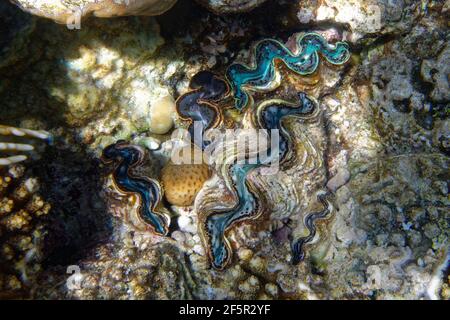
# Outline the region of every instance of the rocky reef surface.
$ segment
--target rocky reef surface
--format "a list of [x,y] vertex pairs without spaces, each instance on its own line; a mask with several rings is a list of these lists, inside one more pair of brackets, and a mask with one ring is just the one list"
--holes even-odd
[[250,11],[263,3],[268,0],[243,0],[245,1],[237,0],[196,0],[200,3],[209,9],[218,14],[225,14],[230,13],[245,12]]
[[[449,110],[449,1],[328,0],[276,1],[254,1],[180,1],[165,13],[157,17],[139,16],[100,19],[93,17],[83,19],[79,30],[29,15],[7,3],[0,4],[0,31],[7,36],[0,39],[0,124],[51,132],[55,140],[40,153],[40,158],[0,170],[0,297],[72,299],[400,299],[449,299]],[[295,139],[297,162],[268,179],[260,179],[256,173],[248,178],[265,193],[266,212],[254,222],[237,224],[228,232],[234,254],[228,266],[221,271],[213,269],[199,229],[199,212],[217,202],[232,203],[221,175],[187,167],[175,168],[167,160],[172,147],[172,130],[186,126],[176,112],[176,100],[189,91],[190,81],[197,72],[206,69],[223,76],[232,62],[251,62],[253,44],[261,39],[274,38],[294,51],[296,34],[315,31],[329,42],[346,41],[352,54],[347,64],[337,67],[322,62],[314,75],[304,78],[282,69],[283,84],[274,91],[255,94],[258,100],[272,98],[292,99],[299,90],[316,100],[320,111],[311,122],[289,121],[289,129]],[[172,218],[166,238],[149,231],[136,214],[140,209],[138,196],[118,192],[109,166],[99,161],[104,148],[120,140],[127,140],[145,150],[144,165],[136,169],[140,175],[160,180],[162,171],[186,177],[186,181],[164,178],[173,200],[161,202]],[[316,222],[317,234],[305,247],[305,257],[297,264],[293,264],[292,242],[307,235],[307,213],[323,210],[319,192],[329,192],[329,214]],[[225,118],[245,124],[246,116],[229,110]],[[193,193],[209,177],[192,204]],[[190,187],[189,181],[195,186],[187,195],[180,192]]]
[[136,15],[153,16],[161,14],[170,9],[176,2],[176,0],[84,0],[72,0],[68,1],[64,0],[11,0],[24,10],[32,14],[54,20],[59,23],[72,25],[80,23],[83,18],[92,15],[99,17],[106,17],[127,16]]

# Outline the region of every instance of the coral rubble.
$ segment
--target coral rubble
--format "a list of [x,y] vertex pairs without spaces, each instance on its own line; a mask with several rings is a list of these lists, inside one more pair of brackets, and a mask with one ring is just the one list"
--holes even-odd
[[46,223],[46,215],[50,213],[51,205],[43,199],[39,192],[40,185],[38,179],[29,175],[25,167],[21,165],[13,165],[8,168],[2,168],[0,175],[0,290],[0,298],[25,298],[30,296],[32,289],[37,283],[38,276],[42,270],[42,266],[45,255]]

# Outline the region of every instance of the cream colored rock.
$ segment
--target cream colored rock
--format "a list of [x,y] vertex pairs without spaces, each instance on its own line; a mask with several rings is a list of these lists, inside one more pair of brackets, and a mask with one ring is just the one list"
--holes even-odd
[[166,134],[173,126],[173,116],[175,112],[175,102],[172,96],[168,95],[162,97],[155,101],[151,103],[150,114],[150,132],[157,134]]
[[91,15],[99,17],[107,17],[122,16],[139,15],[152,16],[159,15],[170,9],[176,2],[176,0],[73,0],[69,1],[57,0],[13,0],[12,2],[31,14],[51,19],[59,23],[66,24],[73,24],[78,22],[84,17]]

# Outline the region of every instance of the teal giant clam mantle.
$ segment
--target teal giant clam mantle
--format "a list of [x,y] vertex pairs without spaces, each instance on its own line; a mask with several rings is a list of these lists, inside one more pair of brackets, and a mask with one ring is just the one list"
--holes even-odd
[[[261,193],[248,178],[251,171],[265,165],[269,165],[269,161],[264,162],[258,157],[255,164],[225,163],[225,173],[230,189],[237,200],[237,204],[231,209],[200,213],[200,226],[201,234],[213,267],[220,270],[225,268],[230,261],[232,256],[231,246],[226,236],[226,232],[234,225],[239,222],[257,219],[268,209]],[[256,112],[256,124],[262,129],[267,129],[270,138],[270,130],[281,130],[280,143],[277,150],[269,150],[269,158],[283,163],[288,161],[287,157],[291,157],[293,147],[287,129],[284,125],[285,120],[292,117],[303,119],[317,116],[318,110],[317,104],[304,93],[298,93],[299,101],[294,103],[278,99],[268,100],[259,105]]]
[[270,150],[272,161],[277,158],[280,164],[287,163],[294,158],[292,154],[293,145],[290,135],[284,123],[286,119],[294,117],[298,119],[306,120],[310,118],[315,118],[319,111],[317,104],[312,98],[307,96],[303,91],[298,94],[298,102],[293,103],[279,99],[274,99],[266,100],[257,106],[255,124],[258,128],[267,130],[268,135],[270,139],[272,130],[277,130],[280,132],[278,149],[278,154],[273,154],[277,150]]
[[[301,92],[296,102],[291,102],[280,99],[267,99],[257,104],[254,110],[249,108],[251,127],[268,130],[267,137],[271,140],[271,130],[280,130],[280,140],[277,149],[268,148],[269,154],[264,159],[258,155],[254,163],[237,163],[238,151],[226,150],[221,163],[217,168],[234,200],[233,207],[225,207],[215,199],[207,200],[213,207],[198,210],[199,231],[207,253],[213,267],[222,271],[232,260],[232,248],[227,234],[235,224],[260,218],[270,207],[265,195],[254,173],[261,167],[266,167],[277,161],[285,169],[293,165],[300,136],[293,143],[287,119],[299,124],[314,121],[320,112],[318,104],[314,99]],[[177,101],[177,113],[182,120],[188,121],[192,141],[203,149],[208,146],[208,141],[195,141],[194,122],[200,123],[200,130],[203,135],[207,130],[220,127],[224,121],[220,104],[225,104],[231,90],[234,97],[236,108],[240,111],[254,101],[248,91],[266,91],[275,89],[279,84],[280,74],[276,68],[276,61],[280,61],[297,74],[304,76],[314,73],[319,65],[319,53],[331,64],[340,65],[349,60],[350,54],[347,43],[339,42],[332,46],[320,35],[313,32],[297,36],[297,49],[293,52],[276,40],[263,40],[256,45],[254,53],[254,66],[250,67],[240,64],[233,64],[227,69],[226,78],[228,83],[209,71],[203,71],[194,76],[190,83],[190,91],[181,96]],[[157,181],[144,177],[133,176],[130,170],[142,164],[144,153],[139,147],[120,141],[104,149],[102,158],[106,162],[116,163],[113,180],[118,189],[125,193],[137,195],[140,200],[139,217],[158,234],[167,235],[170,217],[157,209],[162,197],[162,190]],[[312,213],[306,217],[306,226],[310,231],[309,235],[292,243],[293,262],[298,262],[304,258],[304,245],[310,242],[316,233],[315,221],[328,215],[330,206],[324,195],[318,198],[325,205],[323,210]],[[302,135],[301,141],[308,138]]]
[[232,254],[231,246],[226,236],[226,232],[235,224],[246,220],[256,219],[261,216],[264,211],[264,206],[257,193],[257,189],[251,184],[247,177],[251,171],[259,166],[258,164],[246,164],[242,165],[236,164],[229,166],[228,171],[231,177],[233,194],[237,199],[237,203],[235,207],[229,210],[218,210],[214,212],[200,215],[200,226],[201,234],[213,267],[220,270],[224,269],[231,260]]
[[328,198],[329,198],[330,194],[326,192],[320,192],[317,196],[323,207],[323,209],[319,211],[310,213],[305,217],[305,225],[310,233],[306,236],[298,239],[292,242],[291,246],[292,248],[292,263],[297,264],[302,261],[305,257],[305,251],[304,249],[305,245],[313,241],[313,240],[316,235],[317,229],[315,223],[316,220],[326,218],[330,213],[332,209],[332,205]]
[[[223,119],[222,113],[217,104],[221,100],[229,94],[229,87],[226,82],[214,74],[208,71],[201,71],[191,79],[189,87],[192,90],[179,97],[176,103],[177,112],[181,119],[189,122],[189,132],[191,136],[191,140],[196,144],[203,149],[209,144],[206,140],[196,141],[205,138],[205,131],[209,129],[214,128],[221,124]],[[197,136],[193,131],[200,129]],[[194,127],[199,124],[201,127]]]
[[276,70],[275,61],[280,60],[291,70],[297,74],[304,76],[309,75],[315,72],[319,65],[319,52],[330,63],[334,65],[341,65],[348,61],[350,57],[350,52],[347,44],[343,42],[338,42],[333,46],[329,45],[322,35],[315,33],[308,33],[303,35],[299,35],[297,39],[297,52],[290,51],[286,46],[275,40],[271,39],[263,40],[257,43],[254,52],[254,63],[252,67],[241,64],[232,64],[228,69],[226,75],[232,89],[235,100],[235,106],[239,111],[247,106],[250,100],[248,91],[254,89],[263,90],[269,90],[273,88],[273,84],[276,79]]
[[157,181],[146,177],[136,177],[131,172],[132,169],[141,165],[144,159],[144,150],[137,146],[128,143],[124,141],[119,141],[103,149],[102,159],[104,163],[115,163],[115,168],[112,174],[114,183],[120,191],[126,194],[133,194],[139,197],[140,204],[138,209],[140,218],[153,229],[156,234],[163,235],[167,235],[170,222],[170,216],[158,211],[157,207],[161,200],[162,196],[162,189]]

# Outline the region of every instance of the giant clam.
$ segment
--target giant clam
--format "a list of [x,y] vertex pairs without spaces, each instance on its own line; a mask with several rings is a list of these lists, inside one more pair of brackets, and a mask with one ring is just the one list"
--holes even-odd
[[[231,260],[232,255],[230,242],[226,235],[233,226],[238,223],[257,219],[265,213],[273,212],[277,196],[283,197],[282,193],[286,190],[299,187],[285,184],[281,181],[277,181],[283,173],[263,175],[261,170],[270,165],[270,161],[275,161],[280,164],[282,170],[287,170],[293,167],[294,177],[304,176],[322,166],[322,157],[305,132],[301,128],[293,129],[292,122],[296,122],[299,127],[320,124],[320,111],[316,102],[304,93],[299,93],[299,102],[295,103],[279,99],[263,101],[257,108],[253,119],[254,126],[261,129],[281,131],[279,143],[274,151],[269,145],[269,158],[264,162],[259,153],[253,154],[246,154],[247,157],[256,157],[256,161],[252,164],[242,164],[236,163],[240,153],[246,151],[233,148],[225,147],[224,159],[215,159],[218,174],[234,200],[226,201],[235,205],[230,206],[207,198],[213,195],[205,191],[197,202],[197,207],[199,218],[199,229],[212,264],[217,269],[223,269]],[[293,261],[297,261],[298,252],[302,246],[299,241],[295,243],[293,255]],[[324,179],[314,182],[309,178],[311,185],[307,188],[316,190],[317,186],[323,185]],[[308,220],[312,221],[325,215],[314,213]],[[294,130],[295,134],[292,138],[290,130]],[[315,234],[311,227],[312,238]],[[291,191],[295,194],[299,191]],[[304,242],[312,240],[308,238]]]
[[[229,86],[225,81],[212,73],[207,71],[203,71],[196,74],[190,81],[190,91],[180,97],[177,101],[177,110],[178,114],[181,119],[189,122],[189,132],[194,142],[203,149],[208,145],[203,139],[205,131],[209,129],[216,128],[223,120],[222,113],[217,103],[229,94]],[[195,125],[200,125],[200,128],[195,128]],[[198,130],[196,135],[194,130]],[[201,139],[203,141],[195,141]]]
[[247,176],[259,166],[255,164],[233,164],[225,166],[226,173],[230,178],[227,185],[236,201],[234,207],[230,209],[218,209],[217,207],[212,210],[203,210],[199,212],[199,230],[206,248],[213,267],[217,269],[222,269],[230,262],[231,256],[231,246],[226,236],[226,232],[235,224],[244,221],[258,219],[267,209],[262,200],[262,196],[257,188]]
[[227,77],[231,85],[237,109],[241,110],[248,105],[251,104],[249,91],[269,91],[274,89],[280,83],[280,76],[276,68],[276,61],[280,61],[284,64],[292,71],[299,75],[306,76],[315,72],[319,64],[319,53],[330,63],[334,65],[341,65],[348,61],[350,57],[350,53],[347,44],[343,42],[338,42],[334,47],[330,46],[322,36],[316,33],[298,34],[296,43],[298,49],[293,53],[281,43],[272,39],[268,39],[258,42],[254,49],[254,61],[252,65],[248,66],[241,64],[232,64],[227,71]]
[[307,235],[299,238],[292,243],[292,254],[293,252],[292,261],[295,265],[300,262],[304,259],[305,255],[305,245],[313,241],[317,233],[317,229],[315,224],[316,220],[326,218],[332,211],[333,207],[329,199],[329,194],[323,191],[322,192],[318,192],[317,197],[323,206],[320,210],[309,213],[305,216],[304,221],[306,228],[310,231]]
[[[319,104],[313,97],[304,92],[297,92],[297,100],[276,98],[268,99],[255,103],[249,92],[265,92],[275,90],[280,84],[280,76],[275,63],[280,61],[296,74],[306,76],[315,72],[319,65],[319,53],[332,65],[341,65],[348,61],[350,54],[347,43],[339,42],[334,46],[329,45],[321,35],[314,33],[297,35],[297,50],[293,52],[276,40],[263,40],[257,44],[254,51],[255,56],[253,68],[235,63],[228,68],[225,80],[208,71],[202,71],[191,79],[190,90],[179,98],[176,103],[178,117],[188,123],[190,138],[187,144],[208,154],[208,164],[212,167],[213,177],[201,190],[194,203],[194,210],[198,217],[198,230],[211,264],[215,269],[223,270],[232,260],[232,245],[228,235],[236,224],[257,220],[269,212],[271,218],[294,216],[297,224],[292,243],[292,262],[297,263],[303,259],[305,244],[310,243],[316,236],[315,220],[324,218],[330,213],[332,206],[325,191],[326,171],[323,165],[323,154],[325,147],[325,137]],[[121,141],[105,149],[102,157],[108,161],[114,161],[119,163],[115,170],[114,181],[120,190],[138,194],[142,203],[140,210],[142,219],[153,226],[153,231],[162,235],[167,235],[168,217],[155,209],[160,201],[163,189],[157,181],[134,177],[128,170],[142,163],[142,150]],[[230,137],[224,131],[229,114],[224,111],[231,106],[244,116],[232,126],[238,131]],[[247,134],[241,129],[261,129],[264,134],[258,134],[257,139],[240,149],[240,140]],[[280,201],[286,203],[291,202],[288,213],[281,213]],[[165,184],[181,176],[168,177],[167,169],[164,176]],[[234,98],[234,105],[229,105],[229,91]],[[171,167],[169,174],[175,175],[178,171]],[[258,141],[260,150],[251,147]],[[274,172],[266,170],[276,168]],[[204,134],[209,140],[204,141]]]
[[288,155],[288,153],[292,153],[292,140],[287,130],[283,124],[286,118],[294,116],[303,120],[316,117],[319,110],[316,103],[309,97],[304,92],[298,93],[299,103],[293,103],[279,99],[270,100],[266,100],[257,106],[255,120],[255,127],[266,130],[270,134],[273,130],[281,132],[278,148],[278,155],[272,155],[277,157],[281,163],[292,160],[292,155]]
[[[254,103],[247,91],[269,91],[274,89],[280,84],[275,66],[275,60],[280,60],[291,70],[300,75],[309,75],[316,71],[319,64],[318,51],[332,64],[339,65],[347,62],[350,56],[347,44],[339,42],[334,48],[327,44],[323,37],[314,33],[297,36],[298,52],[292,53],[285,46],[274,40],[265,40],[258,43],[255,49],[255,63],[253,69],[239,64],[232,64],[227,71],[227,79],[230,83],[235,101],[235,107],[239,110]],[[249,173],[264,164],[261,159],[257,159],[255,164],[234,164],[235,160],[232,156],[223,162],[222,174],[227,186],[236,200],[232,209],[212,208],[199,210],[199,227],[213,267],[223,269],[231,259],[231,246],[225,234],[235,223],[260,217],[263,212],[269,210],[269,204],[263,202],[264,192],[260,190],[248,179]],[[295,147],[291,141],[289,133],[284,125],[285,119],[295,116],[303,120],[306,118],[317,119],[319,113],[318,106],[304,93],[299,93],[300,104],[295,104],[277,99],[264,101],[256,107],[256,111],[249,110],[255,128],[281,131],[278,149],[276,153],[271,150],[271,160],[277,159],[281,163],[285,163],[285,171],[293,161]],[[319,192],[318,199],[324,206],[322,210],[305,215],[305,224],[309,232],[308,236],[302,237],[293,244],[293,262],[299,262],[303,257],[302,249],[305,243],[310,242],[316,233],[314,223],[316,219],[325,217],[330,212],[330,206],[327,201],[325,195]],[[304,136],[303,143],[308,144],[311,151],[305,153],[307,159],[319,159],[318,163],[314,161],[312,168],[322,165],[321,156],[314,156],[317,152],[309,142],[308,138]]]
[[171,217],[160,208],[160,204],[162,196],[162,190],[159,183],[155,180],[147,177],[134,176],[131,171],[142,164],[144,157],[144,152],[139,146],[131,145],[124,141],[119,141],[104,149],[102,156],[103,163],[113,163],[115,168],[112,175],[114,183],[118,190],[123,193],[136,195],[139,199],[139,217],[144,224],[150,226],[153,231],[159,235],[167,235]]

